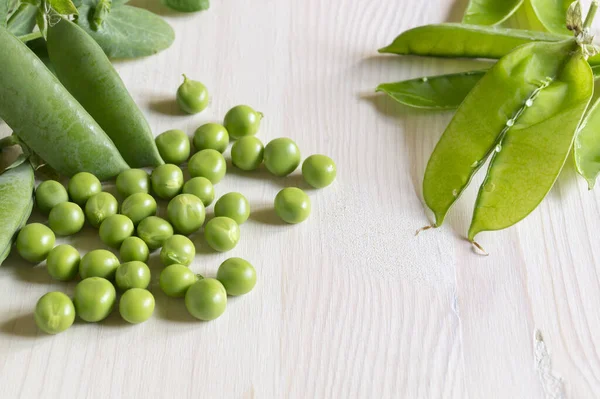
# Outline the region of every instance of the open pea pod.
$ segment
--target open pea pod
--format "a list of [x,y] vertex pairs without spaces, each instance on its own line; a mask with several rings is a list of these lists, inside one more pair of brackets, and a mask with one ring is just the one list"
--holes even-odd
[[470,0],[461,23],[467,24],[482,25],[496,25],[508,19],[522,4],[524,0]]
[[530,3],[537,17],[542,24],[548,31],[559,34],[570,34],[570,32],[567,28],[566,17],[567,11],[573,0],[530,0]]
[[596,179],[600,173],[600,100],[599,98],[587,112],[580,126],[579,126],[574,145],[574,154],[576,167],[579,174],[586,179],[590,190],[594,188]]
[[[591,97],[593,84],[592,74],[575,41],[571,40],[555,43],[532,43],[519,47],[496,63],[476,85],[461,104],[430,157],[425,173],[423,191],[425,202],[435,215],[435,226],[441,225],[448,211],[467,186],[476,172],[492,152],[497,151],[478,199],[473,221],[469,234],[470,240],[480,231],[507,227],[519,221],[535,208],[551,187],[563,165],[570,148],[576,127]],[[498,214],[493,207],[503,210]]]
[[14,168],[4,171],[0,176],[0,221],[2,221],[2,227],[0,230],[0,266],[9,253],[16,233],[26,222],[31,213],[33,205],[34,175],[33,168],[26,162]]

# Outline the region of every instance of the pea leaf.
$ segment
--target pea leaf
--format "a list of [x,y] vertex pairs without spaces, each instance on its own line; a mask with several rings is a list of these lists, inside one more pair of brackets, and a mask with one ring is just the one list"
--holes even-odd
[[8,22],[8,30],[16,36],[22,36],[28,34],[32,32],[36,24],[36,19],[37,7],[26,3],[22,3],[19,7],[11,16]]
[[462,21],[464,24],[487,25],[495,25],[504,21],[508,18],[520,7],[524,0],[470,0],[469,4],[466,10]]
[[144,9],[123,5],[118,5],[114,0],[112,9],[105,19],[101,29],[97,31],[92,28],[92,23],[95,12],[95,8],[86,3],[80,7],[80,15],[77,22],[87,33],[91,35],[102,48],[109,58],[133,58],[147,56],[154,54],[169,47],[173,43],[175,36],[174,32],[170,25],[160,17]]
[[70,15],[78,13],[77,9],[71,0],[47,0],[51,7],[58,13],[62,15]]

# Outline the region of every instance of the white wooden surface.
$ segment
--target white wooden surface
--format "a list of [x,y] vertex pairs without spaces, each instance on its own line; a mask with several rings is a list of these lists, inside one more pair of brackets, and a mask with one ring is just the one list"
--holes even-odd
[[[119,71],[157,133],[177,127],[190,133],[203,122],[218,121],[233,104],[248,103],[266,114],[259,136],[264,141],[281,136],[294,137],[304,154],[327,153],[336,160],[340,176],[331,188],[310,192],[314,210],[307,223],[283,227],[273,216],[271,201],[282,186],[302,184],[297,174],[281,180],[263,172],[244,174],[234,171],[217,187],[218,195],[234,190],[247,194],[254,210],[252,220],[242,226],[242,241],[228,254],[212,254],[197,236],[199,254],[192,267],[197,272],[213,277],[220,262],[230,256],[242,256],[255,263],[260,280],[252,294],[230,300],[226,314],[214,322],[201,323],[188,316],[182,301],[166,298],[155,281],[161,268],[155,256],[151,262],[157,307],[154,317],[143,325],[127,326],[116,313],[100,324],[76,323],[69,331],[54,337],[37,332],[31,313],[39,296],[54,289],[71,293],[74,285],[52,282],[42,265],[32,268],[13,254],[0,270],[0,398],[503,398],[596,398],[600,396],[600,359],[596,333],[600,328],[599,232],[600,194],[589,191],[570,165],[539,209],[515,228],[478,237],[491,256],[478,256],[464,239],[476,190],[472,189],[457,203],[445,227],[413,237],[415,229],[429,223],[421,198],[421,182],[428,156],[452,114],[423,112],[405,108],[372,91],[377,83],[430,74],[480,67],[476,62],[376,55],[376,49],[388,43],[399,32],[417,25],[459,19],[466,3],[449,0],[303,0],[214,0],[210,11],[193,15],[174,14],[153,0],[131,0],[166,17],[178,34],[172,48],[151,58],[117,63]],[[212,95],[211,108],[196,116],[179,116],[172,100],[182,72],[207,84]],[[89,229],[71,239],[83,252],[101,246],[96,231]],[[540,329],[544,342],[533,340],[536,329]]]

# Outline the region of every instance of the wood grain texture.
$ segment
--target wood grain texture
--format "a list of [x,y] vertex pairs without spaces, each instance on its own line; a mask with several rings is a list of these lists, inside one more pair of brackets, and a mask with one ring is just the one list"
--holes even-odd
[[[378,83],[420,76],[482,68],[484,62],[376,55],[376,51],[403,30],[427,23],[461,20],[466,2],[405,0],[299,1],[261,0],[246,2],[231,0],[214,1],[209,11],[191,15],[173,13],[154,0],[132,0],[133,4],[161,14],[174,26],[177,38],[172,48],[151,58],[117,63],[117,68],[156,133],[177,127],[191,133],[202,123],[219,120],[231,106],[246,102],[266,114],[259,136],[263,141],[282,136],[294,137],[304,154],[329,153],[338,163],[339,178],[329,189],[308,191],[314,206],[310,220],[297,226],[279,225],[271,207],[274,196],[281,187],[303,184],[298,172],[287,178],[272,178],[264,171],[244,173],[234,170],[217,187],[217,195],[234,190],[247,194],[254,212],[243,228],[238,248],[224,255],[209,252],[200,235],[193,238],[199,249],[193,270],[213,277],[221,260],[238,255],[255,263],[260,281],[252,294],[230,300],[226,314],[208,324],[192,320],[181,302],[162,295],[156,281],[161,268],[155,254],[150,262],[157,305],[153,319],[139,326],[125,325],[116,313],[100,324],[76,323],[69,331],[54,337],[37,332],[31,313],[39,296],[54,289],[72,293],[75,285],[52,282],[43,265],[31,267],[12,254],[0,273],[0,398],[546,398],[544,385],[537,372],[534,354],[534,330],[540,330],[552,362],[551,372],[563,379],[564,398],[596,398],[600,391],[600,359],[596,333],[600,328],[600,262],[597,227],[600,220],[600,193],[589,192],[570,164],[542,205],[522,223],[503,232],[481,234],[479,240],[492,255],[478,256],[464,238],[476,194],[475,183],[454,207],[444,227],[414,236],[414,230],[430,222],[422,204],[421,185],[427,159],[452,114],[412,110],[372,92]],[[209,110],[194,116],[179,115],[173,96],[183,73],[205,83],[213,96]],[[83,252],[102,246],[95,230],[89,228],[64,242],[73,242]]]

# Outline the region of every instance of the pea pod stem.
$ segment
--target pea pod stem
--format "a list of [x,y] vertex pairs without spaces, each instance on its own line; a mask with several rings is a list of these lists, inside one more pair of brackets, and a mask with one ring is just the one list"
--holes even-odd
[[598,6],[598,2],[597,0],[593,0],[588,11],[588,13],[584,22],[583,27],[585,29],[589,29],[591,26],[597,12]]
[[41,30],[24,35],[18,36],[18,39],[22,41],[24,43],[43,37]]

